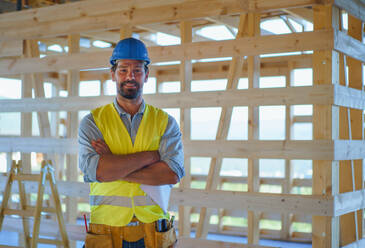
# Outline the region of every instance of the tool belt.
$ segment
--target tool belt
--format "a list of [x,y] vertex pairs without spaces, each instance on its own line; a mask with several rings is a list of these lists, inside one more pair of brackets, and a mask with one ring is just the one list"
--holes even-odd
[[135,242],[144,238],[145,248],[170,248],[175,247],[176,242],[177,242],[175,230],[171,221],[168,220],[164,221],[166,223],[167,230],[160,230],[160,221],[149,223],[143,223],[139,221],[134,217],[130,223],[126,226],[111,226],[100,224],[96,224],[90,223],[85,242],[85,248],[122,248],[123,240],[129,242]]

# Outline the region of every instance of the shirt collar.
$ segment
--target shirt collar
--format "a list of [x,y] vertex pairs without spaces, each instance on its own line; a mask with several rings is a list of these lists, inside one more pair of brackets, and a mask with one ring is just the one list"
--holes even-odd
[[[117,98],[115,98],[113,104],[114,102],[114,105],[119,115],[131,115],[125,111],[117,102]],[[142,102],[138,111],[135,115],[139,114],[143,114],[145,110],[145,103],[143,98],[142,101]]]

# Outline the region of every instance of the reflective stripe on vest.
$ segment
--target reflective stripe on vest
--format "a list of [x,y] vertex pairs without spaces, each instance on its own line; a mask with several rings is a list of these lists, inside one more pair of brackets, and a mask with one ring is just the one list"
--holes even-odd
[[[118,196],[110,196],[94,195],[90,195],[89,201],[91,206],[106,205],[118,206],[132,208],[132,204],[131,199],[130,197]],[[134,206],[141,206],[156,205],[156,203],[147,195],[145,196],[133,196]]]

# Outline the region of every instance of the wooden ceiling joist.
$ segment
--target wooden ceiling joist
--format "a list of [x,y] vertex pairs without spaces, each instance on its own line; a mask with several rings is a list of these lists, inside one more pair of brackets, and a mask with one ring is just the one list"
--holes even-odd
[[[23,11],[22,15],[15,13],[8,13],[0,15],[0,40],[35,39],[88,31],[97,31],[115,29],[119,27],[123,24],[129,24],[133,26],[149,23],[157,23],[190,19],[201,18],[212,16],[226,15],[258,11],[263,12],[277,9],[302,7],[315,5],[327,0],[300,0],[284,1],[280,0],[264,1],[259,1],[251,0],[244,2],[237,0],[217,1],[219,0],[198,0],[190,1],[178,0],[162,2],[158,0],[146,1],[135,1],[128,3],[115,0],[91,0],[67,4]],[[7,28],[10,26],[14,27],[11,29]]]
[[[191,59],[214,58],[232,56],[244,56],[284,52],[304,51],[318,49],[329,49],[333,47],[332,39],[334,34],[330,31],[317,31],[315,32],[299,33],[276,36],[266,36],[241,38],[234,40],[220,41],[198,42],[181,45],[162,47],[151,47],[149,50],[150,59],[154,62],[158,62],[171,61],[184,59]],[[108,63],[108,59],[111,53],[110,49],[99,52],[74,54],[72,55],[48,56],[41,59],[28,58],[24,59],[5,59],[0,61],[0,75],[7,75],[31,72],[48,72],[65,70],[70,69],[82,69],[105,68],[109,67]]]

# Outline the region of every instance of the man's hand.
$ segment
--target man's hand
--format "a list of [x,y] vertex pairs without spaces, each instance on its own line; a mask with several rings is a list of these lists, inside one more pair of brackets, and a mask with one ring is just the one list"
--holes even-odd
[[99,140],[93,140],[92,139],[91,144],[95,150],[99,155],[112,154],[112,153],[109,148],[107,144],[101,139],[97,139]]

